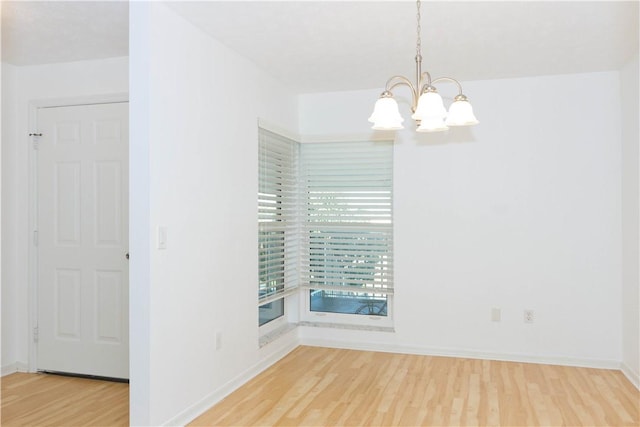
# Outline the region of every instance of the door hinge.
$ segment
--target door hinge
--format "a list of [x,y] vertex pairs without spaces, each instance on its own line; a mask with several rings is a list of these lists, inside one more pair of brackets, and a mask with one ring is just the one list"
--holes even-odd
[[39,327],[37,326],[33,328],[33,340],[36,344],[39,340]]
[[42,133],[29,133],[29,135],[32,139],[32,143],[33,147],[34,150],[38,150],[39,146],[39,138],[42,137]]
[[33,245],[37,247],[39,242],[38,235],[38,230],[34,230],[33,233]]

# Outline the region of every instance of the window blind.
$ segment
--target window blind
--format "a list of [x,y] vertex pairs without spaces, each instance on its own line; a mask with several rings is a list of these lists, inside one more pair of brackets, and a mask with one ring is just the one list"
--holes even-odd
[[302,208],[301,253],[302,285],[306,288],[317,290],[354,292],[375,295],[393,294],[393,259],[392,254],[393,236],[392,213],[393,149],[391,142],[341,142],[337,143],[302,144],[300,148],[300,197]]
[[297,199],[297,173],[298,143],[289,139],[261,128],[259,128],[259,170],[258,215],[259,277],[258,298],[259,304],[265,304],[278,299],[292,292],[297,288],[298,278],[297,260],[298,256]]

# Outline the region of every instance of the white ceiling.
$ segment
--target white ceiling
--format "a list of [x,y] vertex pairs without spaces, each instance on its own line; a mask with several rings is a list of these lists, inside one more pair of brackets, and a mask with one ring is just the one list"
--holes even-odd
[[1,5],[2,9],[2,60],[15,65],[31,65],[122,56],[128,56],[128,3],[120,1],[87,2],[83,1],[3,1]]
[[[333,91],[382,87],[387,78],[397,73],[413,77],[415,49],[415,3],[411,1],[228,1],[174,2],[168,3],[172,9],[232,49],[247,57],[268,73],[278,78],[299,92]],[[439,2],[425,1],[422,6],[422,39],[424,68],[436,76],[448,75],[463,80],[473,80],[611,70],[619,69],[638,49],[639,1],[616,2],[550,1],[509,2],[487,1],[462,2],[452,1]],[[24,65],[127,55],[128,8],[126,2],[54,2],[2,1],[2,59],[13,64]]]

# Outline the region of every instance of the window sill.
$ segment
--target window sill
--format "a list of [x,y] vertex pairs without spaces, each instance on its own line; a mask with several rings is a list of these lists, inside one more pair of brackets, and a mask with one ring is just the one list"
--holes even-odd
[[274,341],[280,337],[288,333],[294,329],[299,325],[295,323],[286,323],[281,326],[259,337],[259,349]]
[[395,333],[395,328],[393,327],[366,325],[346,324],[338,323],[318,322],[302,321],[297,324],[298,326],[315,327],[327,328],[342,329],[365,331],[386,332]]

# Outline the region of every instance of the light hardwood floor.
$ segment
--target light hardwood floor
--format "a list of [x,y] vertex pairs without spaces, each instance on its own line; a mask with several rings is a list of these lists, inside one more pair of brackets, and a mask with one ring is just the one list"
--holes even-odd
[[129,426],[129,384],[41,374],[15,373],[1,378],[1,426]]
[[191,423],[191,426],[508,426],[640,426],[640,392],[618,371],[533,364],[330,349],[300,346],[282,360],[249,382]]
[[[329,349],[302,346],[229,396],[190,424],[194,426],[394,426],[455,426],[459,425],[494,426],[640,426],[640,393],[619,371],[491,361]],[[124,384],[39,374],[16,373],[2,378],[2,426],[111,426],[128,425],[128,385]]]

